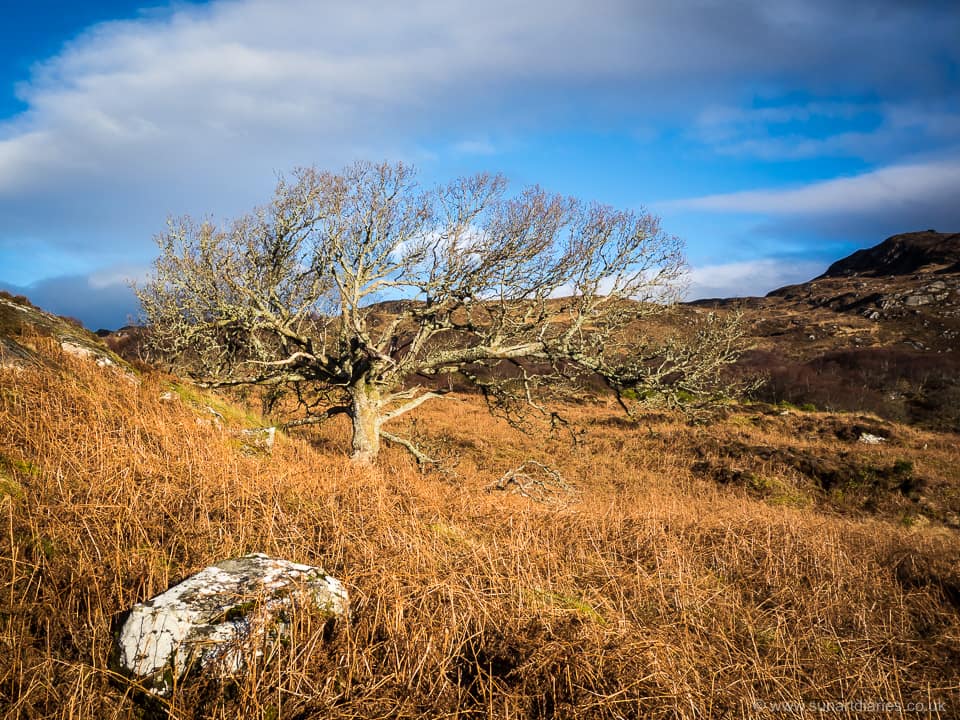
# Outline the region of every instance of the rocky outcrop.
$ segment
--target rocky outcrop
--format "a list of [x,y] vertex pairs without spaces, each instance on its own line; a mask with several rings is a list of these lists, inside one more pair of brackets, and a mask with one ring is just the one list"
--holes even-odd
[[220,562],[192,576],[158,596],[134,606],[120,628],[117,638],[119,668],[154,694],[166,696],[192,669],[223,678],[240,673],[271,644],[283,641],[293,614],[305,611],[319,612],[334,620],[349,614],[349,597],[343,585],[318,567],[299,564],[258,553]]
[[[816,338],[833,337],[832,341],[821,342],[814,350],[827,351],[846,345],[896,346],[936,353],[956,352],[960,328],[960,233],[948,234],[928,231],[893,236],[874,247],[858,251],[832,265],[825,274],[808,282],[777,289],[768,294],[756,308],[771,316],[794,316],[791,321],[810,328],[817,324],[827,333],[817,332]],[[840,324],[851,325],[852,333],[832,334],[830,326]],[[833,321],[820,310],[835,312]],[[846,316],[841,322],[835,318],[840,315]]]
[[109,354],[101,349],[89,346],[73,338],[63,338],[60,343],[61,349],[68,354],[82,359],[94,361],[100,367],[114,367],[116,364]]
[[14,297],[0,290],[0,367],[22,368],[31,365],[56,364],[56,354],[37,343],[36,339],[48,339],[56,343],[64,354],[95,362],[98,366],[117,370],[131,380],[137,380],[132,367],[109,349],[102,341],[74,321],[45,312],[29,303],[25,298]]
[[876,246],[858,251],[832,264],[825,273],[816,279],[857,276],[872,277],[906,275],[923,271],[958,272],[960,268],[960,233],[940,233],[933,230],[891,236]]

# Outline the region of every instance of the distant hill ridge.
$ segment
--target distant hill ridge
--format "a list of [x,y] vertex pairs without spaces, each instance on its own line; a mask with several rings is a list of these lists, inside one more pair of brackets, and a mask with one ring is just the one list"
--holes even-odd
[[870,277],[905,275],[925,270],[952,273],[960,272],[960,233],[944,233],[929,230],[893,235],[876,246],[858,251],[830,265],[826,272],[815,279],[859,276]]
[[[826,273],[813,280],[775,290],[764,297],[705,299],[682,304],[664,325],[642,327],[637,330],[667,336],[677,328],[691,328],[699,313],[742,313],[745,355],[738,368],[751,378],[766,378],[754,397],[769,402],[788,401],[832,410],[867,411],[925,427],[960,432],[960,234],[929,231],[897,234],[871,248],[856,252],[832,264]],[[132,372],[121,358],[134,365],[143,359],[144,328],[128,327],[98,338],[68,320],[40,311],[26,300],[0,291],[0,367],[56,367],[63,352]],[[370,308],[370,325],[384,327],[409,300],[392,300]],[[465,389],[452,375],[442,380],[446,389]],[[562,298],[554,301],[559,312]]]

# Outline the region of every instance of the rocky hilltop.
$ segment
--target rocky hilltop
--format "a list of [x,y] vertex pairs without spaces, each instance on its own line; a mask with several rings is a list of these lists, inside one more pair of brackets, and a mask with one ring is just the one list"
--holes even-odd
[[767,298],[798,310],[809,308],[825,308],[848,316],[852,315],[883,324],[882,331],[872,333],[885,345],[903,344],[916,349],[949,352],[954,350],[960,333],[960,233],[951,234],[926,231],[892,236],[874,247],[858,251],[832,264],[825,273],[809,282],[777,289],[768,294]]
[[892,236],[875,246],[854,253],[832,264],[825,273],[807,282],[776,289],[764,297],[698,301],[692,307],[741,312],[749,328],[751,349],[744,358],[744,367],[765,376],[764,399],[800,403],[838,410],[869,410],[891,418],[956,431],[960,426],[960,233],[940,233],[930,230]]
[[934,230],[894,235],[876,246],[858,251],[832,264],[825,273],[816,279],[858,276],[868,277],[899,276],[922,272],[960,273],[960,233],[941,233]]

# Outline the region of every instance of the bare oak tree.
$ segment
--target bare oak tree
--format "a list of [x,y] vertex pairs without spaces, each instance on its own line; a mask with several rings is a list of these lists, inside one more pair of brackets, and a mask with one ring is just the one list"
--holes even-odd
[[436,376],[452,372],[480,387],[494,406],[508,408],[518,403],[540,408],[537,390],[552,390],[587,373],[603,380],[621,399],[640,386],[701,393],[735,354],[730,332],[708,328],[680,343],[654,341],[643,332],[644,320],[668,310],[676,299],[684,270],[681,241],[663,232],[656,217],[592,204],[530,188],[510,197],[503,177],[483,173],[428,190],[417,185],[413,171],[405,165],[360,163],[335,173],[302,168],[279,182],[271,203],[224,226],[182,218],[157,237],[160,251],[152,276],[137,292],[151,330],[151,344],[161,354],[181,360],[196,377],[215,385],[258,384],[295,392],[303,414],[290,425],[316,422],[342,412],[351,418],[353,458],[369,462],[377,456],[382,438],[405,446],[422,460],[425,456],[408,440],[386,431],[386,424],[442,393]]

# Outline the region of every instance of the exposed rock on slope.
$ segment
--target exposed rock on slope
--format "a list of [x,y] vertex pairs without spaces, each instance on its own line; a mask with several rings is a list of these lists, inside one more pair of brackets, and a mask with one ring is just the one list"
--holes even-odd
[[740,366],[767,379],[760,397],[772,402],[810,403],[821,409],[871,411],[892,419],[940,429],[960,430],[960,234],[927,231],[896,235],[871,248],[860,250],[830,266],[826,273],[810,281],[774,290],[765,297],[697,301],[692,306],[741,311],[750,327],[749,340],[752,347]]
[[858,251],[832,264],[825,273],[818,278],[862,276],[869,277],[904,275],[920,272],[960,272],[960,233],[940,233],[932,230],[892,236],[876,246]]
[[16,367],[49,362],[49,358],[36,346],[36,339],[50,338],[67,354],[90,360],[102,367],[115,367],[133,376],[132,368],[97,337],[73,321],[47,313],[34,306],[25,298],[12,296],[0,291],[0,364]]
[[960,233],[940,233],[927,231],[893,236],[874,247],[858,251],[830,266],[826,273],[806,283],[784,287],[769,293],[767,297],[781,300],[797,308],[824,308],[848,315],[856,315],[874,322],[883,321],[884,345],[901,344],[918,350],[953,351],[960,336]]

